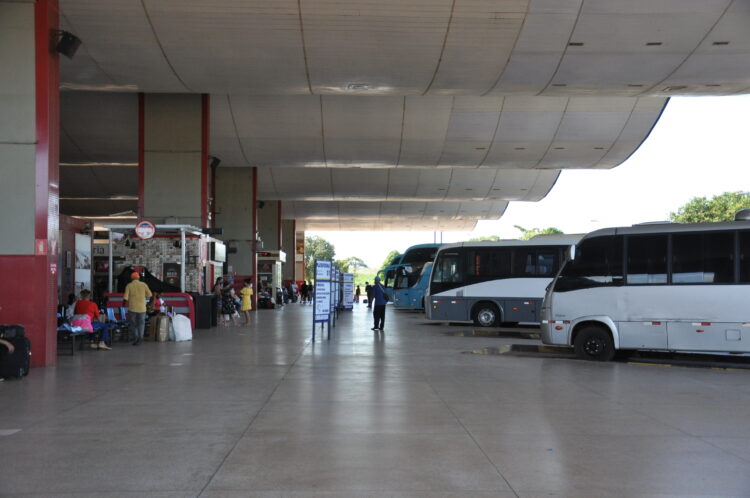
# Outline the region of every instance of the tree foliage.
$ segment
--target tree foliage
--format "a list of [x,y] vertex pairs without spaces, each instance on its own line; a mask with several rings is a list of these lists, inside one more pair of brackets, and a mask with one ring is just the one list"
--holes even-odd
[[542,229],[537,228],[527,229],[518,225],[514,225],[514,227],[522,232],[522,235],[518,238],[521,240],[528,240],[532,238],[537,235],[560,234],[565,233],[554,227],[550,227]]
[[388,254],[385,259],[383,265],[382,263],[381,268],[384,268],[390,265],[392,260],[397,256],[401,254],[398,250],[393,250],[388,253]]
[[500,236],[496,235],[491,235],[487,236],[482,236],[474,238],[469,239],[470,242],[491,241],[496,242],[501,240]]
[[335,260],[334,265],[343,273],[357,273],[357,270],[361,268],[367,268],[366,263],[360,258],[352,256],[343,260]]
[[732,221],[736,212],[742,209],[750,208],[750,192],[745,192],[738,191],[734,192],[727,192],[715,196],[710,199],[703,197],[695,197],[681,207],[675,212],[670,213],[670,220],[674,222],[685,223],[715,222],[724,221]]
[[306,280],[310,280],[314,278],[314,266],[315,260],[334,260],[335,254],[335,248],[330,242],[323,238],[318,236],[307,236],[305,239],[305,274]]

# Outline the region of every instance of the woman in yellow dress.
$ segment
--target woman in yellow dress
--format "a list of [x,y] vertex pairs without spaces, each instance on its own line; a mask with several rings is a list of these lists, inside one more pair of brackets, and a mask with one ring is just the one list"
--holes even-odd
[[253,294],[253,290],[252,283],[251,279],[244,279],[244,287],[240,290],[241,302],[241,310],[243,314],[245,321],[244,325],[248,325],[250,321],[250,312],[252,309],[252,302],[251,297]]

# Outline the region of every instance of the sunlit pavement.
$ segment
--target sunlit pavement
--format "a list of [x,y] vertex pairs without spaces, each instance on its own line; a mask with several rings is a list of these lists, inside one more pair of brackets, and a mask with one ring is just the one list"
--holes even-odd
[[33,370],[25,380],[0,382],[0,496],[204,496],[217,497],[340,496],[442,497],[489,496],[750,496],[750,372],[589,362],[559,358],[466,354],[471,351],[511,344],[539,344],[533,339],[506,334],[500,337],[455,333],[472,329],[427,323],[420,314],[387,311],[384,335],[371,332],[372,318],[364,304],[342,314],[330,340],[311,342],[312,306],[291,304],[282,309],[254,312],[251,326],[196,330],[193,343],[117,343],[112,352],[84,351],[72,357],[60,356],[56,367]]

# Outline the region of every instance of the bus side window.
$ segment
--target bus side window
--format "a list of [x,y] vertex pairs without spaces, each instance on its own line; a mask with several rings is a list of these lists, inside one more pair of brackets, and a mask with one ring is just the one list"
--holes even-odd
[[740,274],[739,279],[740,283],[750,283],[750,231],[741,231],[739,234],[739,248],[740,254],[739,258]]
[[557,255],[552,252],[539,252],[537,255],[536,276],[542,277],[545,276],[553,276],[558,265],[556,264]]
[[513,272],[512,270],[513,277],[519,278],[528,277],[532,277],[536,275],[536,256],[534,248],[516,248],[513,255]]
[[734,283],[734,232],[729,232],[672,234],[672,283],[676,284],[685,283]]
[[634,235],[627,238],[627,284],[667,284],[667,244],[668,236],[664,235]]

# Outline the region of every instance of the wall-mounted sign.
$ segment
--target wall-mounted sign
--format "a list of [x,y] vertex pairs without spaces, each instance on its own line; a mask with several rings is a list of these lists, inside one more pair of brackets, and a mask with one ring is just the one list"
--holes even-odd
[[135,233],[137,237],[144,240],[152,238],[155,234],[156,230],[154,223],[148,220],[141,220],[136,224],[135,229]]

